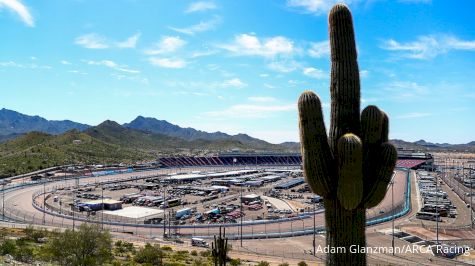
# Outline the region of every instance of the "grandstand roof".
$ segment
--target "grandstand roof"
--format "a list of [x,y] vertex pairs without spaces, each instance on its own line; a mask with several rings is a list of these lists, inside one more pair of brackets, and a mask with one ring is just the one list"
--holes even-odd
[[302,178],[297,178],[286,182],[279,184],[274,187],[277,189],[287,189],[303,183],[304,183],[304,179]]
[[251,174],[257,172],[257,170],[239,170],[235,171],[231,171],[219,173],[213,173],[206,175],[209,177],[217,177],[234,176],[238,175]]
[[400,159],[396,161],[398,162],[397,163],[396,167],[411,168],[417,167],[418,166],[426,162],[428,160],[422,159]]
[[208,177],[206,175],[198,174],[182,174],[180,175],[174,175],[167,178],[165,179],[168,180],[184,181],[186,180],[190,181],[191,180],[195,180],[204,179]]

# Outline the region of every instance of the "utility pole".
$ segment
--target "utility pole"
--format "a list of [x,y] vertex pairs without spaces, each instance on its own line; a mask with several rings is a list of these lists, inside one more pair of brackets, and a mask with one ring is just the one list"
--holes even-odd
[[392,249],[393,257],[395,254],[394,250],[395,248],[395,223],[394,206],[394,190],[395,178],[395,174],[393,174],[391,190],[392,211]]
[[46,198],[46,193],[45,189],[46,185],[46,176],[43,182],[43,225],[45,225],[45,214]]
[[166,236],[166,215],[165,211],[166,197],[166,190],[164,185],[163,188],[163,237],[165,240]]
[[243,203],[242,186],[243,186],[241,182],[240,189],[240,221],[240,244],[241,248],[243,245],[242,241],[243,231]]
[[437,246],[439,243],[439,219],[440,219],[438,207],[439,201],[439,192],[438,188],[439,182],[439,178],[438,180],[439,175],[436,175],[436,242]]
[[471,228],[473,228],[473,208],[472,203],[473,203],[472,199],[473,193],[472,189],[473,185],[472,173],[472,169],[470,166],[469,172],[470,188],[470,205],[471,221]]
[[101,185],[101,193],[102,191],[101,196],[102,202],[101,207],[102,211],[101,212],[101,221],[102,231],[104,228],[104,186],[102,182]]
[[313,241],[313,255],[316,256],[316,201],[314,196],[313,209]]
[[2,181],[2,221],[5,221],[5,206],[4,208],[5,204],[5,189],[6,181]]

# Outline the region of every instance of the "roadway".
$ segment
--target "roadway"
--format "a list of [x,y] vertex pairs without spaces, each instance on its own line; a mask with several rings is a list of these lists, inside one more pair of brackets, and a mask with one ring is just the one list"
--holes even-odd
[[[32,202],[32,198],[35,193],[43,190],[43,185],[39,184],[34,186],[26,187],[16,190],[5,192],[5,210],[11,218],[15,218],[26,223],[41,224],[51,225],[61,227],[70,227],[79,225],[81,222],[76,220],[58,217],[43,212],[33,207]],[[244,222],[243,227],[242,234],[260,234],[290,232],[294,232],[313,228],[314,224],[313,217],[305,219],[300,219],[292,221],[284,221],[267,224],[249,225]],[[100,181],[129,180],[135,176],[146,177],[167,174],[174,172],[183,172],[191,171],[191,169],[178,169],[168,170],[158,170],[143,172],[137,172],[97,177],[93,177],[83,178],[79,180],[79,186],[83,186],[90,183],[96,183]],[[159,237],[163,236],[163,227],[159,226],[155,227],[145,228],[132,225],[124,225],[120,226],[112,225],[104,225],[105,228],[118,232],[127,232],[150,237]],[[404,194],[406,182],[406,173],[398,171],[395,176],[394,199],[394,205],[400,205],[404,200]],[[390,211],[392,205],[391,188],[382,202],[374,208],[367,212],[368,217],[379,216]],[[211,236],[217,233],[219,229],[218,227],[210,227],[204,228],[196,226],[189,228],[180,228],[178,233],[186,235],[198,235]],[[59,186],[74,186],[77,180],[59,180],[57,181],[45,184],[45,189],[49,190]],[[227,234],[232,235],[241,235],[240,226],[227,227]],[[324,215],[321,213],[315,215],[315,223],[317,227],[324,226]]]

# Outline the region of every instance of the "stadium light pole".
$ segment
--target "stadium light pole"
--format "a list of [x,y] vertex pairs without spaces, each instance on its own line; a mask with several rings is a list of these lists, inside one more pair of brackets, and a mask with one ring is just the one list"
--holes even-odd
[[46,179],[44,179],[43,184],[43,225],[45,225],[45,214],[46,198],[46,190],[45,192],[46,184]]
[[163,237],[165,240],[166,236],[166,215],[165,211],[166,195],[166,191],[165,186],[161,187],[163,188],[163,220],[162,218],[163,224]]
[[395,224],[394,207],[394,190],[395,178],[395,174],[393,174],[391,190],[392,211],[392,253],[393,257],[395,254],[394,250],[395,244]]
[[313,239],[313,255],[316,256],[316,224],[316,202],[314,198],[313,207]]
[[[241,182],[240,189],[240,222],[240,245],[242,248],[243,244],[242,238],[243,234],[243,201],[243,197],[242,193],[243,191],[242,184]],[[234,163],[234,160],[233,161]]]
[[101,201],[102,199],[101,207],[102,211],[101,212],[101,226],[103,231],[104,227],[104,185],[105,184],[101,183]]
[[439,219],[440,219],[438,207],[439,201],[439,194],[438,189],[439,181],[438,176],[440,175],[436,175],[436,242],[437,246],[439,243]]
[[472,167],[470,167],[469,170],[470,189],[470,205],[471,221],[471,228],[473,228],[473,208],[472,203],[473,203],[472,199],[473,193],[472,187],[473,189],[473,185],[472,180],[473,182],[472,175]]
[[5,221],[5,206],[4,208],[5,204],[5,186],[6,182],[4,180],[2,183],[2,221]]

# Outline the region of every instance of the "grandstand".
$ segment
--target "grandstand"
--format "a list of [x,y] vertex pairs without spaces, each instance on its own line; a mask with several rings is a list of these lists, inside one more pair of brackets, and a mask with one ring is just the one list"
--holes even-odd
[[258,165],[294,165],[299,166],[302,162],[300,154],[254,154],[232,153],[230,154],[221,154],[217,156],[212,156],[206,157],[202,156],[196,157],[163,157],[158,160],[161,165],[168,167],[204,166],[235,166]]
[[[300,166],[302,163],[301,155],[297,153],[280,153],[282,154],[274,153],[261,154],[255,153],[227,153],[214,156],[198,156],[162,157],[158,159],[159,164],[165,167],[177,167],[210,166],[250,166],[254,165],[267,166]],[[407,152],[403,150],[398,150],[398,156],[397,167],[403,168],[420,169],[432,169],[433,161],[432,155],[425,153],[421,153]]]
[[421,169],[430,170],[433,168],[433,164],[434,160],[431,154],[428,153],[414,152],[406,150],[398,150],[398,156],[397,167],[404,168],[417,169]]

